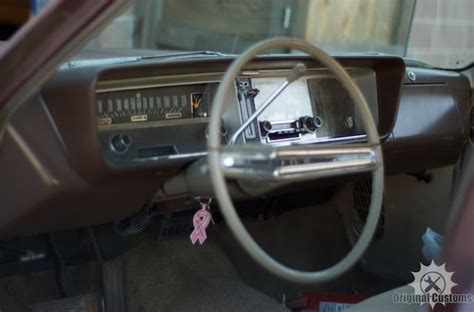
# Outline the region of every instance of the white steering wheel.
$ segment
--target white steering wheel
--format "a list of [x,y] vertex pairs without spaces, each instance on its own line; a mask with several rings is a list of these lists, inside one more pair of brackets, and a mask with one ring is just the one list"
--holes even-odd
[[[319,283],[335,278],[351,268],[360,258],[370,243],[376,229],[381,210],[384,180],[383,161],[377,128],[367,103],[362,93],[354,81],[339,63],[332,57],[318,48],[302,40],[281,38],[263,41],[252,46],[233,62],[225,74],[219,86],[212,105],[208,143],[208,158],[210,174],[215,195],[227,224],[238,241],[254,260],[267,270],[284,279],[299,283]],[[307,53],[331,72],[345,88],[352,99],[361,116],[363,126],[367,134],[367,143],[362,145],[348,144],[331,145],[317,144],[279,147],[263,144],[221,145],[221,118],[224,110],[226,95],[234,87],[236,78],[241,74],[242,68],[258,54],[266,50],[276,48],[289,48]],[[320,271],[308,272],[290,268],[278,262],[264,251],[249,234],[240,219],[231,200],[225,178],[230,178],[278,182],[298,181],[360,172],[372,172],[372,191],[369,212],[365,226],[358,240],[349,253],[339,262],[331,267]]]

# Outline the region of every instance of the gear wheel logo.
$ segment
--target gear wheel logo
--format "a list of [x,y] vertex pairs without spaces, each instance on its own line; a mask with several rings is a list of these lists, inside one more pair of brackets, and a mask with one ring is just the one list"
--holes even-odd
[[438,266],[433,260],[428,267],[420,263],[420,270],[412,273],[414,277],[414,281],[409,285],[414,288],[414,294],[426,299],[421,301],[419,305],[428,304],[433,308],[438,303],[446,306],[446,302],[440,299],[453,294],[452,289],[457,284],[452,281],[452,276],[455,272],[448,272],[445,264],[443,264]]

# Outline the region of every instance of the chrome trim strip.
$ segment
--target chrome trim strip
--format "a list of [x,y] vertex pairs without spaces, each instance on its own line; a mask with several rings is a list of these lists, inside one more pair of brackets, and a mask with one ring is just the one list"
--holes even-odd
[[45,184],[52,186],[59,185],[59,182],[39,159],[21,136],[13,126],[9,124],[7,127],[7,131],[11,136],[13,140],[23,153],[32,166],[35,171]]
[[178,119],[151,121],[130,123],[132,122],[114,124],[106,125],[98,125],[98,131],[115,130],[140,129],[145,128],[152,128],[173,126],[182,125],[200,124],[209,122],[209,117],[195,117],[197,118]]
[[186,153],[170,155],[160,156],[151,157],[145,158],[135,159],[134,162],[138,162],[143,163],[141,162],[158,161],[164,161],[183,160],[187,160],[187,159],[191,160],[200,157],[207,156],[207,150],[206,152],[202,152]]
[[[185,153],[179,154],[160,156],[145,158],[135,160],[136,162],[157,161],[161,161],[184,160],[188,159],[191,160],[198,157],[208,156],[208,151],[203,151],[201,152]],[[331,139],[326,141],[312,142],[307,142],[295,144],[296,145],[311,144],[318,145],[320,144],[338,142],[342,141],[348,143],[353,143],[360,142],[360,140],[355,140],[351,141],[351,137],[340,137],[342,138],[337,138],[332,142]],[[359,135],[354,137],[362,139],[366,139],[366,135]],[[270,144],[273,146],[278,146],[275,144]]]
[[[106,92],[127,90],[142,89],[158,87],[212,83],[219,83],[224,73],[225,72],[208,72],[204,73],[182,74],[175,75],[157,76],[125,79],[103,80],[98,80],[96,84],[96,93],[102,93]],[[292,69],[263,69],[261,70],[244,70],[241,77],[246,78],[254,76],[286,76]],[[333,76],[326,68],[308,68],[307,73],[303,76],[307,78],[326,77]],[[373,72],[373,70],[369,68],[357,68],[349,67],[345,69],[350,72],[369,70]]]
[[181,154],[171,155],[167,157],[171,160],[175,159],[192,158],[196,157],[207,156],[207,151],[205,152],[201,152],[189,153]]
[[302,142],[296,142],[294,143],[304,145],[309,144],[328,143],[349,142],[361,142],[366,141],[368,135],[364,134],[363,135],[359,135],[340,137],[333,138],[321,137],[317,137],[314,139],[309,139]]
[[[307,135],[303,136],[297,140],[287,141],[279,141],[268,143],[274,146],[285,146],[296,145],[300,146],[312,144],[316,145],[321,144],[349,143],[362,143],[367,141],[367,137],[364,133],[364,135],[359,135],[340,137],[333,138],[323,137],[319,137],[313,138]],[[265,140],[262,142],[266,142]]]
[[158,87],[175,86],[190,85],[212,83],[219,83],[223,73],[206,73],[202,74],[182,75],[174,75],[142,78],[124,79],[102,81],[98,81],[96,85],[96,93],[102,93],[114,91],[118,91],[140,89],[144,89]]

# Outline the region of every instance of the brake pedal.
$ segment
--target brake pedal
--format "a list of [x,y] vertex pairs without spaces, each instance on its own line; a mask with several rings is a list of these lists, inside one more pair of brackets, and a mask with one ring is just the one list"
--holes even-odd
[[103,277],[103,289],[105,305],[105,312],[125,312],[124,287],[123,283],[123,279],[122,260],[111,260],[113,261],[104,262],[102,267]]
[[143,209],[131,216],[127,218],[122,220],[115,224],[115,230],[117,234],[124,237],[136,234],[142,232],[149,225],[153,218],[155,207],[152,203],[146,205]]

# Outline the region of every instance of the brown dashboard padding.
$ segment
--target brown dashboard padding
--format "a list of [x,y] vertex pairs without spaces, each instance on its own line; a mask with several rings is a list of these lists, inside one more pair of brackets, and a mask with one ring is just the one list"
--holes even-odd
[[456,162],[469,136],[470,85],[466,77],[456,72],[415,68],[406,69],[416,74],[416,81],[405,79],[401,92],[401,97],[395,125],[393,132],[393,141],[390,149],[386,149],[385,155],[388,173],[412,172],[444,166]]
[[70,164],[66,156],[66,149],[40,96],[36,95],[20,109],[10,125],[0,152],[0,231],[0,237],[4,238],[70,228],[113,221],[127,216],[140,209],[147,199],[151,197],[162,181],[159,176],[151,176],[147,178],[133,178],[92,185],[77,174]]

